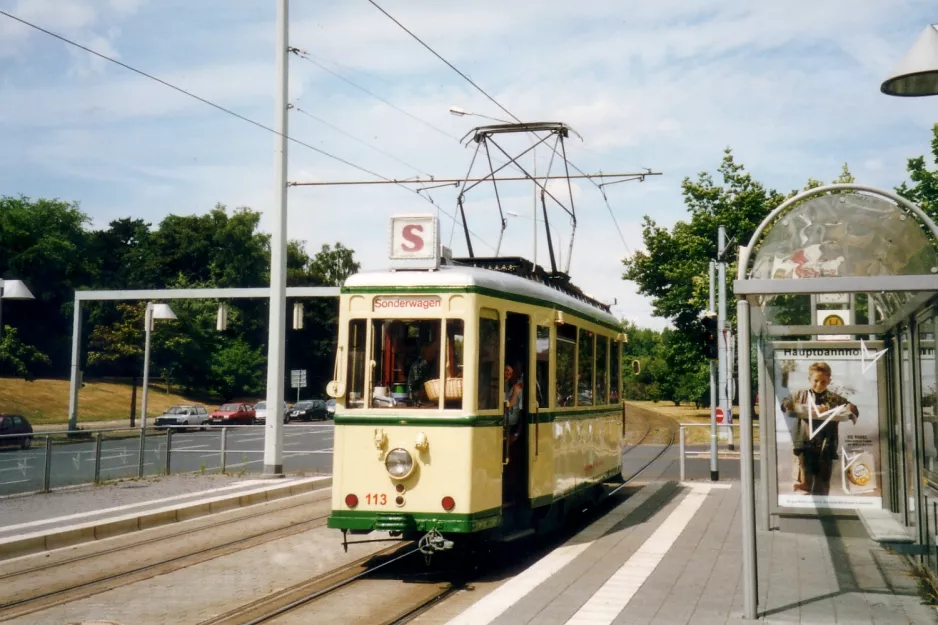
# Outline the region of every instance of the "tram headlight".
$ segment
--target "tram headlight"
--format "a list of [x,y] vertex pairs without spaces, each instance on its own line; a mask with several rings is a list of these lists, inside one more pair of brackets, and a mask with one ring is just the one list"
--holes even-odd
[[412,472],[414,468],[414,462],[412,456],[407,450],[400,448],[396,448],[387,453],[385,460],[385,466],[390,476],[395,479],[403,479],[409,476]]

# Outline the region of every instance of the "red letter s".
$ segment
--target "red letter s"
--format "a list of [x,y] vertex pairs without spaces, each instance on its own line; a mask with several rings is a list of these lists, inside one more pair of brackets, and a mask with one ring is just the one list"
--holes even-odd
[[423,225],[408,225],[403,228],[402,235],[405,240],[412,244],[403,243],[401,247],[404,251],[411,252],[416,252],[421,250],[424,246],[424,242],[422,238],[418,233],[423,233]]

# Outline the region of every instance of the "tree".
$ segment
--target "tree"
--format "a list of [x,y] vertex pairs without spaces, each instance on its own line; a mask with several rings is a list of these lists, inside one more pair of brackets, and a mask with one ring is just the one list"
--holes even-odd
[[334,246],[323,244],[322,248],[311,260],[309,266],[309,276],[318,284],[328,286],[341,286],[350,275],[357,273],[360,269],[360,264],[354,260],[354,251],[337,242]]
[[264,389],[264,377],[256,375],[258,371],[263,372],[265,366],[266,358],[261,349],[252,347],[242,339],[237,337],[223,340],[221,346],[211,364],[213,386],[212,391],[224,399],[229,400],[243,394],[256,395]]
[[20,340],[16,329],[10,326],[5,326],[2,338],[0,338],[0,373],[11,372],[18,377],[22,377],[28,381],[34,380],[37,368],[42,365],[47,366],[51,364],[49,357],[32,346],[24,343]]
[[132,388],[130,410],[130,427],[135,426],[138,375],[142,368],[144,352],[145,329],[144,325],[145,305],[134,305],[122,303],[116,306],[120,316],[118,320],[108,325],[99,325],[94,327],[91,334],[87,359],[88,365],[98,371],[120,375],[125,375],[130,372],[132,379]]
[[[938,169],[932,170],[927,169],[924,156],[907,159],[907,170],[912,183],[912,186],[904,182],[895,190],[902,196],[915,203],[933,220],[938,222]],[[931,153],[936,165],[938,165],[938,123],[932,129]]]

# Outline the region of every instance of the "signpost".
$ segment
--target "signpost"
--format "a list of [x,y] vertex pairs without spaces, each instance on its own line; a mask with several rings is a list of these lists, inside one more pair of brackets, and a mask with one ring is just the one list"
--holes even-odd
[[300,388],[306,388],[307,384],[307,370],[291,370],[291,388],[297,388],[297,403],[300,399]]

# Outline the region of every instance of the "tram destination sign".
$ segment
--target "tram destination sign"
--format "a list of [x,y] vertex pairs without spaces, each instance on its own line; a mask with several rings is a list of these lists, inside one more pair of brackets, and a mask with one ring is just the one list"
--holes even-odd
[[408,311],[431,310],[441,309],[442,303],[440,296],[379,296],[374,299],[374,310],[404,310]]
[[439,235],[437,218],[431,214],[419,215],[398,215],[390,217],[389,232],[389,257],[392,269],[413,269],[434,270],[439,268],[440,262]]

